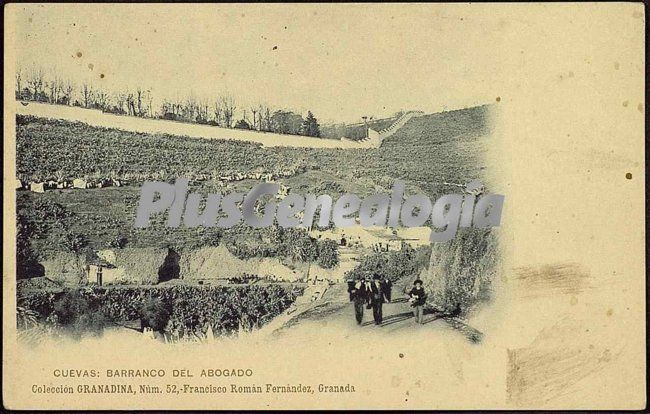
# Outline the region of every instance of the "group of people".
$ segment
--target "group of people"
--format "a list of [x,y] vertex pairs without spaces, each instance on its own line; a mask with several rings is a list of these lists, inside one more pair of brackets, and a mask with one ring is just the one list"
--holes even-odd
[[388,280],[383,280],[380,275],[375,274],[371,280],[363,277],[355,281],[349,281],[348,290],[350,296],[350,300],[354,302],[356,323],[361,324],[363,319],[364,307],[368,309],[373,309],[373,317],[376,325],[381,324],[383,319],[382,308],[384,302],[391,302],[392,281]]
[[[383,303],[391,303],[392,283],[389,279],[384,279],[378,274],[374,274],[371,280],[363,277],[354,281],[348,281],[348,290],[350,301],[354,301],[355,317],[357,324],[361,324],[363,320],[364,308],[373,310],[373,318],[376,325],[380,325],[383,320]],[[408,294],[410,304],[413,309],[414,315],[417,323],[423,324],[423,314],[427,296],[423,287],[422,281],[418,279],[414,282],[414,286]]]

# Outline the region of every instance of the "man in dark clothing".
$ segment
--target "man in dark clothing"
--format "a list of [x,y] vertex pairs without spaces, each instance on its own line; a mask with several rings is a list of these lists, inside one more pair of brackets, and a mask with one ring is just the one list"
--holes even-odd
[[365,281],[364,283],[366,295],[365,300],[366,298],[366,309],[372,309],[372,295],[370,294],[371,290],[372,281],[370,277],[364,279]]
[[426,304],[427,295],[423,288],[423,284],[421,280],[417,279],[414,283],[414,287],[409,293],[410,300],[411,305],[414,309],[414,314],[416,323],[422,324],[424,319],[423,318],[424,305]]
[[385,279],[383,284],[384,288],[384,295],[386,299],[386,302],[389,303],[391,302],[392,290],[392,283],[389,279]]
[[351,286],[349,286],[349,291],[351,299],[354,303],[355,313],[355,317],[358,324],[362,324],[364,309],[364,305],[367,299],[368,294],[366,288],[365,278],[361,278],[363,279],[358,280]]
[[354,300],[354,296],[355,296],[353,292],[355,291],[355,284],[358,282],[355,280],[348,280],[347,282],[348,288],[347,286],[347,291],[349,295],[349,300],[352,301]]
[[384,301],[384,292],[385,290],[381,278],[378,274],[375,274],[369,292],[370,300],[373,310],[373,314],[374,320],[376,325],[380,325],[383,319],[382,310],[383,305]]

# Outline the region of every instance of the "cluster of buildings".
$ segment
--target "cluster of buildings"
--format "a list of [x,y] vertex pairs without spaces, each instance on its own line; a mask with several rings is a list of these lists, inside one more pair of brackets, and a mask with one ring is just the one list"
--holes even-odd
[[[128,184],[128,181],[124,179],[108,178],[99,179],[83,178],[78,178],[71,180],[62,179],[41,181],[26,181],[15,178],[15,190],[26,190],[38,193],[43,193],[48,190],[57,189],[83,189],[113,187],[119,187]],[[232,182],[242,181],[248,179],[272,182],[281,178],[287,178],[295,175],[301,171],[295,169],[291,169],[275,173],[264,173],[260,172],[248,173],[235,173],[219,176],[218,181],[222,186]],[[215,175],[201,174],[193,177],[195,181],[206,181],[211,179],[215,179]],[[289,194],[289,188],[281,184],[280,196],[285,196]]]
[[77,189],[100,188],[113,186],[114,187],[119,187],[125,185],[125,181],[112,178],[102,179],[91,179],[78,178],[71,180],[52,180],[36,182],[24,182],[19,179],[15,179],[15,190],[28,190],[37,193],[43,193],[47,190],[58,189]]
[[219,181],[224,182],[233,182],[240,181],[248,179],[265,181],[266,182],[271,182],[276,180],[280,178],[287,178],[293,176],[302,171],[295,169],[291,169],[289,170],[284,170],[280,172],[276,173],[265,173],[261,172],[241,173],[237,172],[232,174],[222,175],[219,176]]
[[424,227],[398,228],[394,229],[381,227],[376,227],[366,228],[359,225],[349,227],[320,230],[314,229],[309,232],[311,236],[318,239],[328,239],[336,241],[341,247],[345,247],[349,249],[368,249],[377,252],[400,251],[405,244],[415,248],[424,245],[430,244],[429,237],[431,230],[429,227]]

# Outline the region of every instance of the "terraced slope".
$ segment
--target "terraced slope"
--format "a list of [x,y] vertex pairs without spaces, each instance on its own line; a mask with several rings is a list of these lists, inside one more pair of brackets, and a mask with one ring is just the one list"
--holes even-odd
[[[253,143],[227,140],[208,140],[160,134],[148,134],[122,131],[117,129],[93,127],[83,123],[22,116],[17,116],[17,171],[26,181],[55,180],[59,177],[72,179],[90,175],[123,177],[128,174],[135,181],[205,175],[209,177],[238,172],[322,171],[343,181],[360,181],[368,180],[381,187],[390,187],[395,177],[427,186],[437,186],[444,182],[457,182],[478,177],[482,166],[480,158],[484,139],[489,133],[488,115],[489,106],[478,107],[417,117],[410,120],[383,142],[380,148],[358,149],[336,149],[265,147]],[[330,177],[322,177],[326,181],[331,181]]]
[[[69,229],[86,237],[94,248],[103,248],[121,234],[127,237],[130,246],[142,247],[178,243],[189,247],[219,242],[221,232],[158,227],[135,232],[132,225],[138,198],[139,184],[145,180],[172,180],[180,175],[198,178],[193,188],[200,188],[202,193],[215,192],[246,191],[260,181],[243,180],[220,187],[213,177],[232,172],[264,172],[294,170],[294,175],[278,180],[299,193],[328,194],[335,198],[348,191],[364,196],[377,192],[389,191],[395,179],[406,180],[408,192],[422,192],[433,198],[457,188],[443,183],[465,183],[480,176],[484,165],[481,155],[489,135],[489,106],[484,106],[412,118],[378,148],[362,149],[269,148],[254,143],[128,132],[106,128],[99,128],[80,123],[19,116],[17,120],[17,171],[30,180],[54,179],[58,176],[70,179],[91,175],[104,176],[129,176],[132,180],[130,186],[79,190],[48,190],[44,195],[21,190],[17,202],[19,211],[53,211],[64,216]],[[56,248],[67,237],[59,229],[35,226],[36,245]],[[200,173],[206,181],[198,180]]]

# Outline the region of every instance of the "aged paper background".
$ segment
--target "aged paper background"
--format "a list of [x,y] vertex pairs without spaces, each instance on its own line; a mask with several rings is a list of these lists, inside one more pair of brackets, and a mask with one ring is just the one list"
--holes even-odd
[[[462,338],[423,334],[378,338],[329,336],[326,320],[301,341],[257,343],[225,343],[210,347],[173,348],[108,340],[70,344],[35,353],[15,345],[14,191],[11,185],[4,185],[3,343],[3,402],[5,407],[25,409],[52,408],[136,409],[141,408],[395,408],[399,409],[560,408],[641,409],[646,405],[645,385],[644,134],[644,9],[642,4],[621,3],[581,4],[361,5],[219,5],[214,10],[247,13],[264,24],[293,15],[298,29],[308,31],[306,15],[317,14],[330,23],[346,13],[362,11],[373,24],[386,26],[385,37],[364,40],[391,44],[404,28],[421,33],[413,50],[426,50],[430,41],[457,49],[467,38],[477,46],[462,63],[449,60],[468,81],[437,85],[420,91],[403,90],[399,93],[423,98],[435,94],[435,102],[465,105],[458,97],[475,96],[476,102],[497,102],[495,137],[489,148],[489,171],[506,201],[500,236],[505,250],[495,303],[481,315],[480,323],[487,336],[481,344],[472,344]],[[54,368],[141,368],[192,369],[229,367],[254,369],[254,383],[353,383],[358,390],[355,394],[281,395],[162,395],[151,398],[132,396],[31,394],[31,385],[51,382]],[[4,183],[14,179],[15,116],[12,112],[15,51],[21,47],[14,35],[21,5],[11,4],[5,7],[5,68]],[[159,19],[174,19],[180,12],[188,22],[213,10],[213,6],[129,5],[88,6],[117,31],[126,29],[111,14],[112,7],[149,10]],[[445,60],[445,49],[417,58],[424,79],[433,60]],[[342,44],[360,34],[353,29],[337,32]],[[336,82],[338,61],[321,68]],[[55,9],[77,6],[56,4]],[[397,19],[401,25],[391,26],[391,19]]]

